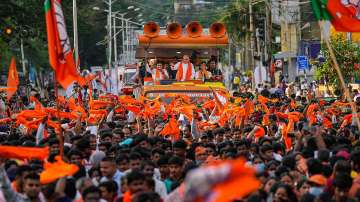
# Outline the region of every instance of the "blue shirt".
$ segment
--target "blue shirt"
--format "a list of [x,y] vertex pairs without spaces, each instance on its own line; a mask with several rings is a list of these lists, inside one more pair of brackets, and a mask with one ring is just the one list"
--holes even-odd
[[118,170],[117,169],[115,173],[112,178],[113,179],[109,179],[106,177],[102,177],[100,180],[100,182],[105,182],[111,180],[117,183],[118,187],[118,191],[117,193],[118,195],[116,196],[120,197],[122,196],[121,187],[121,179],[125,174],[121,172]]

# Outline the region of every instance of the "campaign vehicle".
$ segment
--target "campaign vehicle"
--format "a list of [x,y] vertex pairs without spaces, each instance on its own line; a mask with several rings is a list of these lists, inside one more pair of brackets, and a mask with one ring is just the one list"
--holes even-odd
[[[194,63],[199,63],[205,59],[209,60],[211,57],[218,58],[219,54],[219,49],[228,46],[228,39],[224,24],[216,22],[211,25],[209,29],[203,29],[199,22],[191,22],[185,26],[187,31],[183,32],[182,25],[178,23],[167,24],[166,29],[162,29],[154,22],[149,22],[144,25],[143,33],[138,35],[139,45],[136,51],[136,58],[147,62],[148,60],[153,58],[164,63],[168,63],[175,62],[184,55],[196,56]],[[154,98],[159,96],[166,101],[179,95],[184,95],[188,96],[192,99],[206,98],[213,98],[213,91],[221,91],[226,94],[229,94],[222,82],[222,75],[213,75],[211,79],[203,80],[189,80],[185,82],[180,82],[173,79],[165,79],[157,83],[151,82],[153,78],[143,78],[146,80],[141,92],[145,97]]]

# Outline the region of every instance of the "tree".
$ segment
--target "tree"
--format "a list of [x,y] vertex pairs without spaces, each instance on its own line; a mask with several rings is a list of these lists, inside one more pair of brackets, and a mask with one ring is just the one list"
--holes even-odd
[[[338,34],[330,38],[330,43],[333,49],[338,63],[341,71],[343,75],[345,82],[349,83],[354,82],[354,80],[360,78],[360,70],[358,67],[360,60],[360,46],[356,44],[350,42],[345,39],[342,35]],[[323,44],[322,52],[325,59],[324,63],[320,63],[316,70],[315,77],[319,80],[326,78],[326,80],[330,85],[339,86],[340,82],[337,74],[334,68],[334,65],[330,57],[329,49]]]

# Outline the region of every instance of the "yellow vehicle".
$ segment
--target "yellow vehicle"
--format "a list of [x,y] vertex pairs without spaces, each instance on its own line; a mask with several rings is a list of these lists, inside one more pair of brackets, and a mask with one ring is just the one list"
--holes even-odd
[[[220,23],[213,23],[209,29],[203,31],[202,26],[197,22],[192,22],[186,25],[186,33],[183,33],[182,26],[178,23],[171,23],[166,28],[166,34],[162,34],[164,30],[160,30],[160,27],[154,22],[145,23],[144,29],[144,33],[138,36],[139,45],[136,51],[136,58],[141,59],[146,61],[150,58],[155,58],[160,61],[170,61],[175,58],[179,58],[183,55],[192,55],[196,51],[199,60],[208,59],[212,56],[218,56],[219,48],[228,46],[228,38],[226,34],[226,30],[224,25]],[[222,82],[206,82],[195,80],[184,82],[178,82],[175,80],[165,80],[159,83],[161,84],[144,86],[142,90],[143,97],[154,98],[160,96],[163,100],[168,100],[179,95],[186,95],[193,99],[204,98],[213,98],[213,91],[220,91],[224,94],[228,95],[228,92]]]
[[197,81],[193,82],[180,82],[167,85],[161,85],[143,86],[143,95],[148,98],[152,99],[157,97],[161,97],[164,102],[170,102],[174,98],[180,95],[184,95],[189,97],[193,100],[196,100],[200,98],[210,98],[210,99],[214,98],[213,92],[220,92],[224,95],[228,95],[228,91],[221,82],[209,82],[201,83],[201,81]]

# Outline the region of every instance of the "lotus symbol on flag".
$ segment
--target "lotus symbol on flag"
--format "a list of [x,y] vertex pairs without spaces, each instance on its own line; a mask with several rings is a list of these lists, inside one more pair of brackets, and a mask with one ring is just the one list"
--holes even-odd
[[353,17],[359,20],[360,20],[360,0],[341,0],[341,2],[346,8],[350,10],[353,15]]
[[59,35],[60,40],[62,49],[62,59],[64,60],[65,55],[67,55],[71,50],[69,39],[65,28],[65,24],[64,17],[61,6],[58,1],[54,1],[54,7],[56,19]]

